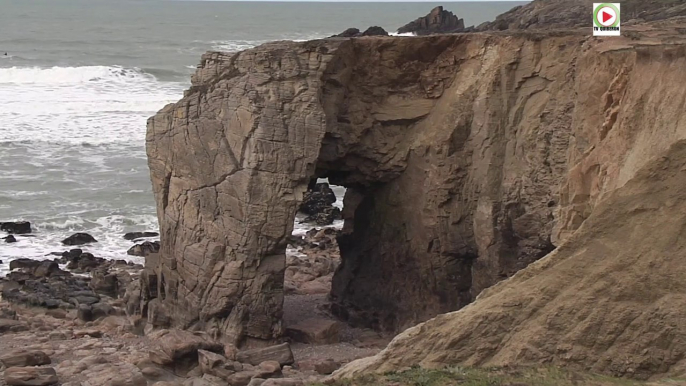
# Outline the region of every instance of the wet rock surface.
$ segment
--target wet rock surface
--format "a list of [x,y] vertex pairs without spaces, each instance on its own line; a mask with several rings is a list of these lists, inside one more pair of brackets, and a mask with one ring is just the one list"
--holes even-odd
[[62,241],[62,244],[72,246],[77,245],[81,245],[98,242],[94,237],[87,233],[77,233],[68,237]]
[[139,256],[144,257],[154,253],[158,253],[160,249],[160,243],[157,241],[152,242],[146,241],[142,243],[132,246],[127,252],[128,255]]
[[28,234],[32,233],[32,230],[30,222],[22,221],[20,222],[0,222],[0,231],[4,231],[11,234]]
[[156,232],[151,232],[148,231],[144,232],[131,232],[127,233],[122,237],[127,240],[133,241],[137,239],[154,237],[158,237],[160,233]]

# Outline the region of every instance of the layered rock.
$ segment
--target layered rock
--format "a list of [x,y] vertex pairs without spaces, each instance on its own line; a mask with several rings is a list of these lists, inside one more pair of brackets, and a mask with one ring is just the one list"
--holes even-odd
[[[473,304],[457,312],[442,315],[409,329],[396,337],[386,349],[376,356],[353,362],[334,375],[340,377],[373,371],[384,372],[415,365],[434,368],[458,364],[497,366],[537,364],[562,365],[583,370],[644,379],[664,373],[682,376],[686,369],[686,351],[684,344],[686,333],[686,310],[682,307],[686,286],[680,278],[686,273],[683,257],[686,252],[683,230],[686,225],[686,195],[682,192],[686,181],[686,140],[679,140],[637,172],[631,162],[624,163],[623,168],[632,177],[597,205],[590,216],[569,240],[544,259],[533,264],[510,279],[484,291]],[[631,131],[626,124],[616,128],[625,134]],[[681,138],[686,137],[686,126],[680,125]],[[673,66],[686,60],[683,52]]]
[[464,20],[459,18],[450,11],[444,10],[442,6],[437,6],[430,11],[426,16],[417,19],[401,27],[396,31],[399,33],[413,33],[417,35],[425,35],[437,33],[462,32],[465,28]]
[[234,55],[207,53],[182,101],[166,107],[148,122],[147,150],[161,229],[161,257],[148,259],[143,282],[142,311],[159,323],[204,329],[239,345],[280,338],[286,246],[297,210],[311,178],[328,177],[333,184],[346,186],[343,233],[338,240],[343,262],[334,276],[331,296],[336,314],[352,322],[394,332],[438,314],[462,308],[483,290],[549,253],[583,223],[604,194],[626,183],[639,168],[685,133],[676,120],[661,118],[657,111],[678,112],[683,96],[670,85],[682,83],[682,46],[661,44],[665,31],[642,30],[641,48],[634,39],[589,40],[586,32],[555,33],[439,35],[412,39],[374,38],[272,43]]

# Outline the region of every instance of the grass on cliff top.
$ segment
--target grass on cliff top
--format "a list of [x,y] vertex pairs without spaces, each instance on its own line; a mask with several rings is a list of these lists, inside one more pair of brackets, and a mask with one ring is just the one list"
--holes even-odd
[[[326,386],[649,386],[686,385],[686,381],[668,380],[647,383],[638,381],[573,372],[557,368],[525,368],[521,369],[483,368],[471,368],[455,367],[442,370],[430,370],[415,368],[401,372],[394,372],[381,375],[365,375],[351,380],[347,379],[334,382]],[[313,386],[325,386],[320,383]]]

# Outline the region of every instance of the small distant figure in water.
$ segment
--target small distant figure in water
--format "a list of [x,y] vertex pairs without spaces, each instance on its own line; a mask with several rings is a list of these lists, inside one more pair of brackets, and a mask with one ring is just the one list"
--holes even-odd
[[4,56],[8,56],[8,53],[6,52],[5,51]]

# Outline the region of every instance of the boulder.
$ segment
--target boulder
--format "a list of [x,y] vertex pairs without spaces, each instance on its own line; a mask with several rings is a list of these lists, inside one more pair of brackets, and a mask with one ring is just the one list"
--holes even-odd
[[377,26],[372,26],[365,30],[362,34],[362,36],[389,36],[388,32],[381,27]]
[[144,238],[155,237],[159,236],[159,233],[155,232],[130,232],[123,235],[124,239],[132,241],[137,239]]
[[226,380],[232,375],[243,370],[242,364],[238,362],[229,360],[225,357],[216,353],[204,350],[198,350],[198,361],[203,374],[209,374],[220,378]]
[[68,237],[62,241],[62,244],[67,245],[81,245],[98,242],[94,237],[87,233],[77,233]]
[[28,326],[25,323],[10,319],[4,319],[0,318],[0,334],[9,332],[22,331],[28,330]]
[[328,183],[316,183],[313,188],[305,193],[303,200],[299,208],[299,212],[309,215],[314,215],[319,213],[323,210],[332,206],[336,202],[336,198],[335,194]]
[[309,216],[302,221],[304,223],[316,223],[317,225],[324,226],[331,225],[336,220],[341,219],[341,213],[340,209],[336,207],[330,206],[331,207],[323,208],[319,213]]
[[223,353],[224,349],[223,344],[211,341],[204,335],[182,330],[162,330],[154,333],[150,337],[154,342],[154,347],[149,351],[150,360],[154,363],[172,368],[176,373],[184,373],[198,365],[199,355],[198,350],[203,350],[216,353]]
[[273,378],[282,376],[281,365],[278,361],[265,361],[260,363],[256,369],[259,378]]
[[256,366],[265,361],[275,361],[282,365],[289,365],[295,363],[289,342],[264,348],[259,348],[241,351],[237,353],[237,359],[239,362],[246,363]]
[[25,258],[14,259],[14,260],[10,261],[9,266],[10,270],[20,269],[26,272],[31,272],[37,268],[43,262],[36,260]]
[[58,263],[51,261],[42,261],[32,272],[35,277],[38,278],[48,277],[57,275],[62,276],[70,275],[69,273],[60,269]]
[[4,375],[5,383],[10,386],[45,386],[57,384],[58,378],[54,369],[49,367],[10,367],[5,370]]
[[63,258],[62,263],[68,263],[75,260],[78,260],[83,253],[83,249],[75,248],[64,252],[60,254]]
[[11,234],[27,234],[32,233],[31,225],[30,222],[22,221],[24,222],[4,222],[0,223],[0,231],[4,231]]
[[51,360],[48,355],[41,351],[28,351],[16,350],[18,351],[13,351],[0,355],[0,362],[6,367],[18,367],[37,366],[50,364]]
[[430,13],[413,21],[398,29],[398,33],[414,33],[417,35],[424,35],[436,33],[461,32],[465,29],[464,20],[459,18],[449,11],[444,10],[442,6],[438,6],[430,11]]
[[118,293],[118,285],[119,283],[116,275],[107,273],[100,270],[92,271],[92,277],[91,281],[89,285],[93,290],[94,292],[116,298]]
[[82,321],[87,322],[92,321],[94,320],[92,307],[90,305],[86,304],[80,304],[77,311],[77,318]]
[[225,381],[231,386],[247,386],[253,378],[258,376],[257,372],[250,370],[238,372],[228,377]]
[[330,358],[323,361],[319,361],[314,364],[314,369],[318,374],[325,375],[329,375],[341,367],[340,363]]
[[338,343],[340,340],[340,326],[339,322],[333,320],[320,318],[311,318],[300,322],[294,326],[287,328],[287,334],[293,341],[297,342],[315,344],[329,344]]
[[360,34],[360,30],[356,28],[349,28],[339,34],[331,36],[332,37],[352,37],[359,36]]
[[73,270],[84,271],[91,271],[99,266],[106,261],[105,259],[96,257],[92,254],[87,252],[83,252],[78,256],[71,255],[69,258],[69,262],[67,265],[67,269]]
[[145,257],[153,253],[158,253],[160,249],[160,242],[158,241],[152,242],[146,241],[142,243],[132,246],[127,252],[128,255],[138,256]]
[[17,242],[17,240],[13,235],[9,235],[3,238],[4,239],[6,243],[12,243]]

